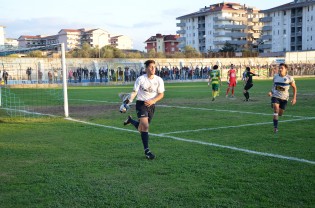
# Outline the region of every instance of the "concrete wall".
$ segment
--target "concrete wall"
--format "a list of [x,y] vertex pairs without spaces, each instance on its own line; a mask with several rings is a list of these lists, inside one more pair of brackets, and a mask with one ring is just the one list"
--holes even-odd
[[[311,51],[307,52],[294,52],[286,53],[286,57],[258,58],[203,58],[187,59],[183,58],[179,59],[154,59],[158,68],[166,67],[170,68],[176,66],[179,68],[186,66],[195,68],[197,67],[210,67],[216,64],[220,66],[223,69],[227,69],[232,64],[243,71],[246,66],[250,66],[253,68],[259,68],[261,67],[266,68],[270,65],[279,64],[280,62],[293,63],[302,63],[315,64],[315,51]],[[43,74],[43,80],[47,79],[49,71],[58,70],[58,79],[61,79],[61,59],[57,58],[16,58],[0,57],[0,69],[2,74],[5,69],[9,74],[9,80],[27,80],[29,81],[38,79],[38,74],[40,70]],[[76,69],[80,67],[89,69],[89,71],[94,70],[98,73],[98,69],[101,67],[117,70],[118,67],[125,68],[126,66],[135,70],[136,71],[140,71],[141,67],[144,67],[143,64],[147,59],[106,59],[84,58],[68,58],[66,61],[67,71]],[[32,69],[31,80],[27,78],[26,70],[30,66]]]

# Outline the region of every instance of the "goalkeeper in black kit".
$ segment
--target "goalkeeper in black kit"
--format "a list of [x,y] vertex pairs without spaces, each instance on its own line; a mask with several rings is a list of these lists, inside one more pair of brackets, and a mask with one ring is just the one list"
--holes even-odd
[[155,155],[150,151],[149,146],[149,125],[154,115],[156,102],[160,101],[164,96],[164,91],[165,91],[163,79],[155,74],[156,66],[154,60],[148,60],[144,63],[145,65],[146,73],[137,78],[135,82],[133,90],[131,93],[129,98],[124,101],[125,104],[129,105],[133,100],[136,96],[136,109],[138,120],[134,120],[130,115],[124,122],[124,125],[132,124],[136,129],[140,132],[142,141],[144,148],[144,152],[147,159],[154,159]]

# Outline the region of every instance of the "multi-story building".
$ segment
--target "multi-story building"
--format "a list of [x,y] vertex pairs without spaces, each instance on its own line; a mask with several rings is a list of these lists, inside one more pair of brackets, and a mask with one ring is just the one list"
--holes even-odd
[[181,36],[177,35],[168,35],[156,34],[156,36],[152,36],[148,39],[145,42],[146,46],[145,49],[146,49],[148,53],[150,50],[154,50],[155,52],[170,53],[174,53],[179,51],[178,45],[179,43],[178,38]]
[[120,35],[116,36],[110,37],[110,44],[116,48],[124,50],[126,49],[128,50],[133,48],[133,44],[132,39],[127,36],[123,35]]
[[186,45],[191,46],[200,52],[217,51],[221,49],[227,42],[236,46],[237,50],[251,49],[255,46],[256,42],[260,36],[262,25],[259,20],[263,15],[258,9],[237,3],[224,3],[213,4],[208,7],[206,6],[198,11],[193,13],[178,17],[176,19],[181,21],[176,25],[181,28],[177,32],[180,36],[179,40],[180,42],[179,46],[182,50]]
[[263,10],[264,16],[261,20],[264,24],[261,44],[259,45],[259,49],[265,53],[270,53],[290,51],[313,50],[315,49],[315,0],[295,0],[293,2],[269,9]]
[[1,26],[0,24],[0,46],[3,46],[5,42],[5,35],[4,30],[5,26]]
[[17,39],[11,38],[5,38],[5,42],[4,43],[5,47],[9,48],[13,48],[16,47],[14,48],[18,47],[18,43]]
[[[98,47],[100,48],[106,45],[110,45],[111,38],[109,33],[107,31],[100,29],[93,29],[89,30],[83,29],[61,29],[57,35],[47,36],[38,35],[34,36],[27,36],[23,35],[18,38],[19,47],[27,48],[41,46],[47,46],[60,43],[65,43],[65,49],[68,51],[73,49],[82,47],[83,43],[88,43],[92,47]],[[127,45],[127,38],[119,39],[118,37],[118,45],[122,39],[123,45]],[[132,44],[130,44],[130,40],[128,47],[132,48]]]

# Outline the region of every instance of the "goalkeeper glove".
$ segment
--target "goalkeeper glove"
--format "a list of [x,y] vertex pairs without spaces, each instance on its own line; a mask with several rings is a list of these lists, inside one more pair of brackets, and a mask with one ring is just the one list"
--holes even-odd
[[130,103],[129,99],[126,99],[123,103],[126,105]]

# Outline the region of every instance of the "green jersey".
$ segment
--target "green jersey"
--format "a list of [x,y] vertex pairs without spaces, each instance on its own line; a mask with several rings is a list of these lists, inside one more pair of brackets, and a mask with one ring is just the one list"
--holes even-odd
[[219,84],[220,71],[218,70],[211,70],[210,72],[210,76],[212,84]]

